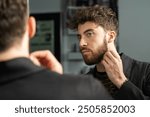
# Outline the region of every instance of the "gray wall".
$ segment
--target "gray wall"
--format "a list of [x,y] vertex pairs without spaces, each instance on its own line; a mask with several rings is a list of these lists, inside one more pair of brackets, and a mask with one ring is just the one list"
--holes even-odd
[[[120,35],[119,37],[120,51],[125,53],[130,56],[136,59],[143,60],[141,61],[146,61],[150,62],[150,56],[149,52],[150,48],[150,36],[149,38],[150,32],[150,0],[118,0],[119,2],[119,9]],[[63,0],[30,0],[30,4],[31,12],[33,13],[52,12],[62,12],[62,3],[65,1]],[[61,40],[61,48],[62,56],[61,54],[62,59],[62,63],[64,68],[64,72],[67,73],[77,73],[79,72],[81,67],[84,66],[82,62],[76,62],[78,61],[72,62],[68,62],[67,57],[68,50],[67,45],[70,45],[66,36],[63,36]]]
[[36,13],[47,12],[60,12],[61,10],[61,1],[63,0],[29,0],[30,2],[30,9],[32,13]]
[[120,37],[119,35],[120,51],[126,52],[125,53],[134,58],[140,60],[150,62],[150,0],[119,0],[119,11],[120,29]]
[[[83,66],[85,66],[84,62],[82,61],[69,61],[68,59],[69,47],[71,44],[70,42],[75,40],[71,38],[71,39],[70,41],[70,37],[69,39],[66,35],[61,35],[62,39],[61,37],[61,64],[63,65],[64,73],[67,73],[78,74]],[[63,8],[64,0],[30,0],[30,12],[33,13],[37,13],[54,12],[58,12],[62,13],[63,12]]]

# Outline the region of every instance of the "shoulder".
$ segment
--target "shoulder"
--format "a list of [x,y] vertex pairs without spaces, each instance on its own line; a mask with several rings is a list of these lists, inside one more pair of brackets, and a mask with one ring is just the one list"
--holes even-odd
[[143,61],[132,58],[127,55],[123,53],[120,54],[122,61],[128,63],[126,62],[131,63],[141,66],[150,66],[150,63],[148,62]]
[[130,72],[128,71],[132,72],[132,75],[134,71],[136,73],[134,74],[140,73],[141,75],[145,74],[149,74],[150,70],[150,63],[138,60],[135,59],[128,56],[123,53],[120,54],[123,64],[123,67],[125,72]]
[[58,87],[59,91],[60,89],[62,93],[61,94],[63,100],[63,98],[68,99],[112,99],[110,95],[108,93],[104,87],[101,83],[101,82],[97,80],[90,76],[86,75],[77,75],[65,74],[61,75],[56,73],[51,72],[51,76],[52,75],[54,76],[50,78],[57,88]]

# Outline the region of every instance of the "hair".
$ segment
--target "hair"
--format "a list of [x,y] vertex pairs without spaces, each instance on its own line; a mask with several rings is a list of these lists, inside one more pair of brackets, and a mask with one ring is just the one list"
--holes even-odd
[[68,24],[67,22],[67,27],[74,30],[78,30],[77,29],[80,24],[83,24],[88,21],[92,22],[103,27],[105,31],[106,30],[115,31],[117,35],[118,33],[118,22],[116,14],[112,9],[106,6],[94,5],[96,6],[82,7],[76,11],[75,15],[70,19],[69,20]]
[[15,42],[19,42],[24,34],[25,32],[26,24],[28,17],[28,0],[0,0],[0,51],[2,51],[6,50],[12,46]]

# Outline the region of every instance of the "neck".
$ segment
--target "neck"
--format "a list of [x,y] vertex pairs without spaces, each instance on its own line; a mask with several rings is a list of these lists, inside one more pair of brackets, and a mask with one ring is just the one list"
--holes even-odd
[[100,72],[106,72],[105,69],[106,68],[102,65],[104,64],[98,63],[96,66],[97,71]]
[[12,48],[4,52],[0,52],[0,61],[5,61],[10,60],[15,58],[24,57],[29,57],[29,52],[22,49],[20,49]]
[[28,57],[29,59],[29,41],[27,40],[30,40],[26,38],[28,37],[24,37],[21,42],[11,45],[13,46],[11,47],[5,51],[0,52],[0,61],[5,61],[10,60],[15,58],[24,57]]

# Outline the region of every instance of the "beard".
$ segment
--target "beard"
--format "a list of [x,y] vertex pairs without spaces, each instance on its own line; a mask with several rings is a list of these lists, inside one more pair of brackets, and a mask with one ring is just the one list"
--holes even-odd
[[[81,49],[82,57],[83,55],[84,62],[88,65],[92,65],[100,63],[103,59],[104,54],[107,52],[108,49],[107,46],[108,48],[107,44],[106,39],[104,39],[103,46],[99,47],[99,46],[94,50],[89,49],[85,48]],[[82,51],[83,50],[88,50],[88,54],[86,56]]]

